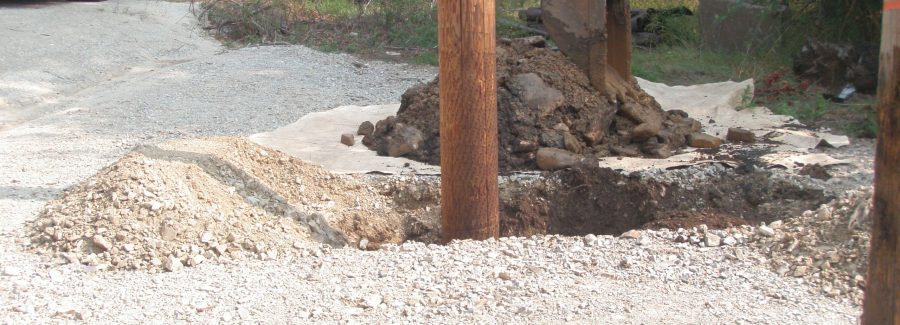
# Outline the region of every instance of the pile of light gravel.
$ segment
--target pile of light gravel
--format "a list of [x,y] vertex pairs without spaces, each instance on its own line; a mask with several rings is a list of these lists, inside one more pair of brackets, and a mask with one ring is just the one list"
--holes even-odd
[[871,221],[869,217],[872,193],[871,187],[846,192],[839,198],[812,211],[805,211],[799,216],[756,226],[746,226],[724,230],[709,230],[704,227],[675,230],[673,239],[677,242],[686,242],[703,247],[730,246],[745,246],[752,247],[768,257],[773,271],[782,276],[798,278],[814,285],[813,293],[821,293],[830,297],[845,298],[858,305],[862,302],[868,259]]
[[95,266],[100,269],[117,269],[178,271],[183,265],[196,266],[204,263],[235,260],[251,257],[274,259],[280,254],[318,242],[337,246],[356,245],[361,241],[375,243],[400,242],[406,238],[403,228],[404,211],[393,204],[393,199],[370,184],[348,177],[336,176],[318,167],[238,138],[207,139],[174,141],[151,147],[142,147],[69,191],[61,198],[51,202],[28,228],[32,249],[51,255],[59,255],[69,262]]

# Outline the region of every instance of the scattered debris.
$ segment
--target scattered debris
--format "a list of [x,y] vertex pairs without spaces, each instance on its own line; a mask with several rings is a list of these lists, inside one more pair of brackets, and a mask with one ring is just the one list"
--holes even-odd
[[832,98],[841,98],[841,93],[846,89],[853,87],[855,91],[869,94],[874,93],[877,87],[878,59],[879,50],[877,44],[864,45],[842,44],[831,43],[813,40],[808,40],[799,53],[795,56],[793,66],[794,73],[800,78],[820,85],[826,88]]

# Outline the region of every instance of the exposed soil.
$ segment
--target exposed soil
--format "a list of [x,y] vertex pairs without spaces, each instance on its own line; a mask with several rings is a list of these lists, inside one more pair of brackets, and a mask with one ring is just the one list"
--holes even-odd
[[[613,70],[606,73],[612,89],[610,95],[603,95],[591,86],[585,74],[561,53],[547,48],[541,37],[501,41],[497,49],[497,80],[500,156],[500,168],[505,171],[537,169],[536,152],[541,147],[557,148],[588,157],[623,156],[668,157],[685,145],[689,134],[700,131],[701,124],[681,111],[664,112],[655,100],[641,90],[636,83],[623,81]],[[440,164],[439,122],[440,118],[438,80],[411,88],[402,97],[401,106],[396,117],[389,117],[376,123],[375,134],[365,138],[363,143],[383,155],[402,156],[432,164]]]
[[728,173],[691,184],[666,184],[621,174],[615,171],[591,166],[556,172],[557,182],[543,185],[531,185],[515,189],[506,189],[501,197],[501,234],[506,235],[558,234],[569,235],[604,234],[618,235],[630,229],[667,227],[673,229],[705,224],[711,228],[723,228],[750,223],[768,222],[799,214],[806,210],[813,209],[830,200],[822,191],[804,187],[784,180],[773,178],[766,171],[742,174]]
[[713,229],[725,229],[748,224],[745,220],[724,213],[710,212],[677,211],[660,217],[653,221],[644,224],[644,229],[676,229],[680,228],[689,229],[703,225]]

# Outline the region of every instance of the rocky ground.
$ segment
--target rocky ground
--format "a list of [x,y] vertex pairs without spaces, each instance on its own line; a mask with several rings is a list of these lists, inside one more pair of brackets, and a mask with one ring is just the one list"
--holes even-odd
[[[275,255],[242,248],[251,258],[210,259],[173,271],[104,269],[101,255],[92,263],[73,263],[51,245],[43,252],[31,245],[39,223],[57,211],[72,217],[78,210],[46,210],[47,202],[86,204],[74,194],[106,199],[134,193],[137,205],[97,206],[115,216],[121,208],[146,209],[148,223],[155,211],[177,207],[179,201],[196,203],[209,211],[197,220],[214,224],[222,203],[258,205],[257,221],[239,225],[249,233],[267,234],[266,212],[279,210],[277,200],[262,205],[261,184],[295,190],[296,178],[264,179],[262,169],[283,162],[276,152],[214,150],[193,140],[163,144],[164,140],[224,135],[237,136],[271,129],[311,112],[350,103],[394,103],[409,86],[434,78],[434,69],[374,62],[358,69],[352,56],[319,53],[302,47],[267,47],[225,50],[199,33],[187,12],[187,3],[124,1],[93,3],[51,3],[41,6],[0,6],[0,28],[30,31],[0,34],[2,41],[30,47],[0,48],[0,57],[21,60],[0,73],[0,97],[13,92],[9,86],[39,83],[54,91],[52,96],[7,99],[0,113],[20,111],[0,136],[0,323],[38,323],[76,321],[130,323],[184,323],[425,322],[640,323],[851,324],[859,318],[858,289],[863,286],[866,219],[853,212],[865,205],[866,192],[848,192],[871,184],[873,143],[860,141],[848,148],[829,149],[830,155],[852,159],[852,164],[826,168],[832,177],[824,181],[773,169],[771,178],[822,189],[825,207],[743,227],[724,229],[643,230],[614,237],[603,235],[509,237],[485,242],[460,241],[445,246],[412,242],[367,247],[332,247],[314,239],[283,244]],[[94,28],[104,39],[91,55],[101,58],[143,45],[138,35],[171,35],[178,40],[128,60],[97,68],[105,78],[55,79],[61,70],[78,75],[83,67],[41,52],[48,45],[73,48],[91,38]],[[428,179],[368,175],[333,181],[314,167],[296,162],[302,183],[321,178],[318,188],[328,189],[329,184],[412,184],[414,189],[392,195],[392,200],[429,201]],[[222,197],[239,193],[241,201],[189,200],[161,197],[149,188],[188,181],[166,177],[204,166],[213,172],[195,181]],[[704,165],[671,171],[628,176],[684,184],[705,184],[698,180],[736,173],[738,168]],[[83,247],[115,247],[116,236],[82,232]],[[159,153],[143,145],[210,154],[224,163]],[[246,170],[259,184],[245,182],[244,190],[215,176]],[[127,171],[145,170],[165,166],[161,179],[117,173],[116,166],[132,166]],[[56,60],[65,68],[46,67],[48,74],[17,73],[21,67],[36,67],[36,60]],[[190,226],[193,236],[180,238],[206,250],[212,241],[199,227]],[[118,178],[123,182],[90,183],[94,175]],[[334,203],[352,195],[346,188],[336,187]],[[176,258],[195,249],[164,246]],[[55,30],[69,30],[76,23],[85,32],[76,37]],[[163,53],[182,53],[181,62],[163,61]],[[302,239],[309,226],[286,229]],[[283,201],[299,206],[305,196],[298,194]],[[212,232],[217,243],[228,241],[228,234]],[[137,239],[121,243],[134,245],[135,250],[148,242]],[[33,42],[33,34],[47,34],[45,42]],[[506,181],[535,176],[507,176]],[[36,53],[15,56],[4,51]],[[197,195],[195,190],[173,194]],[[85,220],[77,226],[98,225]],[[315,200],[329,201],[316,192]]]

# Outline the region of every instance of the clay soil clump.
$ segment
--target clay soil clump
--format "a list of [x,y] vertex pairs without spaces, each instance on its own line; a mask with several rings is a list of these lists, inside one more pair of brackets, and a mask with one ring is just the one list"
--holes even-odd
[[[505,171],[561,168],[568,167],[583,158],[614,156],[636,156],[658,158],[667,158],[686,145],[691,134],[700,132],[701,124],[682,111],[663,111],[655,100],[640,89],[634,81],[625,81],[612,70],[607,71],[611,94],[603,95],[592,87],[586,76],[562,53],[549,49],[542,37],[511,40],[502,40],[497,48],[497,78],[500,157],[500,168]],[[432,164],[440,164],[439,126],[440,116],[438,79],[412,88],[403,95],[397,116],[390,116],[376,123],[374,133],[364,138],[363,143],[380,154],[397,157],[401,156]],[[560,155],[559,150],[567,151],[567,155]],[[538,161],[548,162],[539,165]]]

